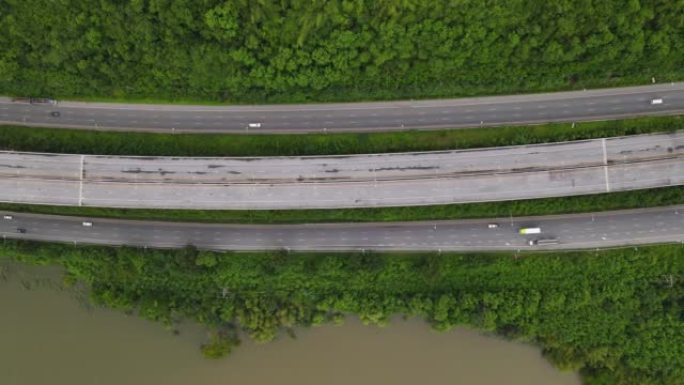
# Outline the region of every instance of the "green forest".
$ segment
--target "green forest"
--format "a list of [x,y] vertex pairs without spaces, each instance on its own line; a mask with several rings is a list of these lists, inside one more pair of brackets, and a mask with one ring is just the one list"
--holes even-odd
[[654,77],[659,81],[684,79],[684,0],[293,0],[271,1],[233,0],[0,0],[0,94],[88,98],[222,102],[284,102],[437,97],[560,89],[644,83]]
[[260,253],[213,253],[189,248],[173,251],[57,245],[5,240],[0,249],[0,257],[38,264],[60,264],[66,269],[65,283],[86,285],[95,303],[161,322],[172,328],[181,319],[193,319],[207,326],[212,332],[202,350],[207,357],[222,357],[239,344],[240,330],[254,339],[265,342],[282,336],[295,327],[342,321],[350,315],[358,316],[365,324],[384,326],[394,314],[423,318],[438,330],[446,331],[458,325],[466,325],[511,339],[539,345],[548,359],[561,369],[579,370],[587,385],[684,385],[684,246],[670,245],[583,252],[512,254],[297,254],[284,252]]

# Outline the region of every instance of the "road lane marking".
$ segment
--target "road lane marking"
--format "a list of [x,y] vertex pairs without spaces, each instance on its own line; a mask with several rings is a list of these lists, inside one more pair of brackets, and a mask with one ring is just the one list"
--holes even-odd
[[80,159],[80,163],[79,184],[79,194],[78,205],[82,207],[83,195],[83,182],[84,166],[84,162],[85,156],[81,154]]
[[606,138],[602,138],[601,142],[602,144],[603,155],[604,173],[606,189],[606,192],[610,192],[610,186],[609,179],[607,154],[606,143]]

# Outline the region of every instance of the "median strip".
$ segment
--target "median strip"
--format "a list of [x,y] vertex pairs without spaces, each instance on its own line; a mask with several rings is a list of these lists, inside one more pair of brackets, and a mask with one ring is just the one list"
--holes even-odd
[[0,125],[0,150],[82,154],[171,156],[287,156],[359,154],[462,149],[543,143],[674,131],[684,127],[684,116],[675,116],[639,118],[611,121],[584,122],[570,124],[566,123],[427,131],[415,131],[366,133],[279,135],[181,134],[166,134],[119,132],[108,132],[5,125]]
[[568,197],[535,199],[513,201],[423,206],[352,209],[274,210],[175,210],[153,209],[125,209],[90,207],[56,206],[0,203],[0,210],[41,214],[68,215],[72,216],[171,221],[186,221],[210,223],[261,224],[315,223],[334,222],[379,222],[486,218],[491,217],[525,216],[577,213],[597,211],[653,207],[684,204],[684,186],[671,187]]

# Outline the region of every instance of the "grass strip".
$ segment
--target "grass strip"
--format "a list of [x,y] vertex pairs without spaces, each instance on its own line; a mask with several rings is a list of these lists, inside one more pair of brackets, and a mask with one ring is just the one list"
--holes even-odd
[[668,116],[664,117],[649,117],[609,121],[585,122],[574,124],[558,123],[524,126],[511,126],[430,131],[415,131],[367,133],[247,135],[237,134],[172,134],[95,131],[0,125],[0,150],[112,155],[187,156],[282,156],[329,155],[447,150],[554,142],[672,131],[684,128],[684,116]]
[[127,209],[88,207],[33,205],[23,204],[0,203],[0,210],[29,213],[125,219],[202,222],[208,223],[269,224],[352,222],[379,222],[465,219],[562,214],[651,207],[684,204],[684,186],[671,187],[590,195],[510,201],[478,203],[404,207],[345,209],[285,210],[178,210],[148,209]]

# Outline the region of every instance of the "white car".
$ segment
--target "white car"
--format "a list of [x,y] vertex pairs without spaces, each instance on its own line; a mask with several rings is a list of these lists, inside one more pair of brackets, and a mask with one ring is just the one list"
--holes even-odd
[[248,126],[250,128],[259,128],[261,127],[261,123],[249,123]]
[[92,227],[93,225],[94,224],[90,221],[83,221],[82,224],[82,226],[87,227]]
[[8,220],[12,220],[14,219],[12,215],[3,215],[3,219]]
[[490,229],[494,229],[499,227],[498,223],[488,223],[487,227]]
[[661,98],[656,98],[652,99],[650,104],[652,105],[656,105],[663,104],[663,99]]

